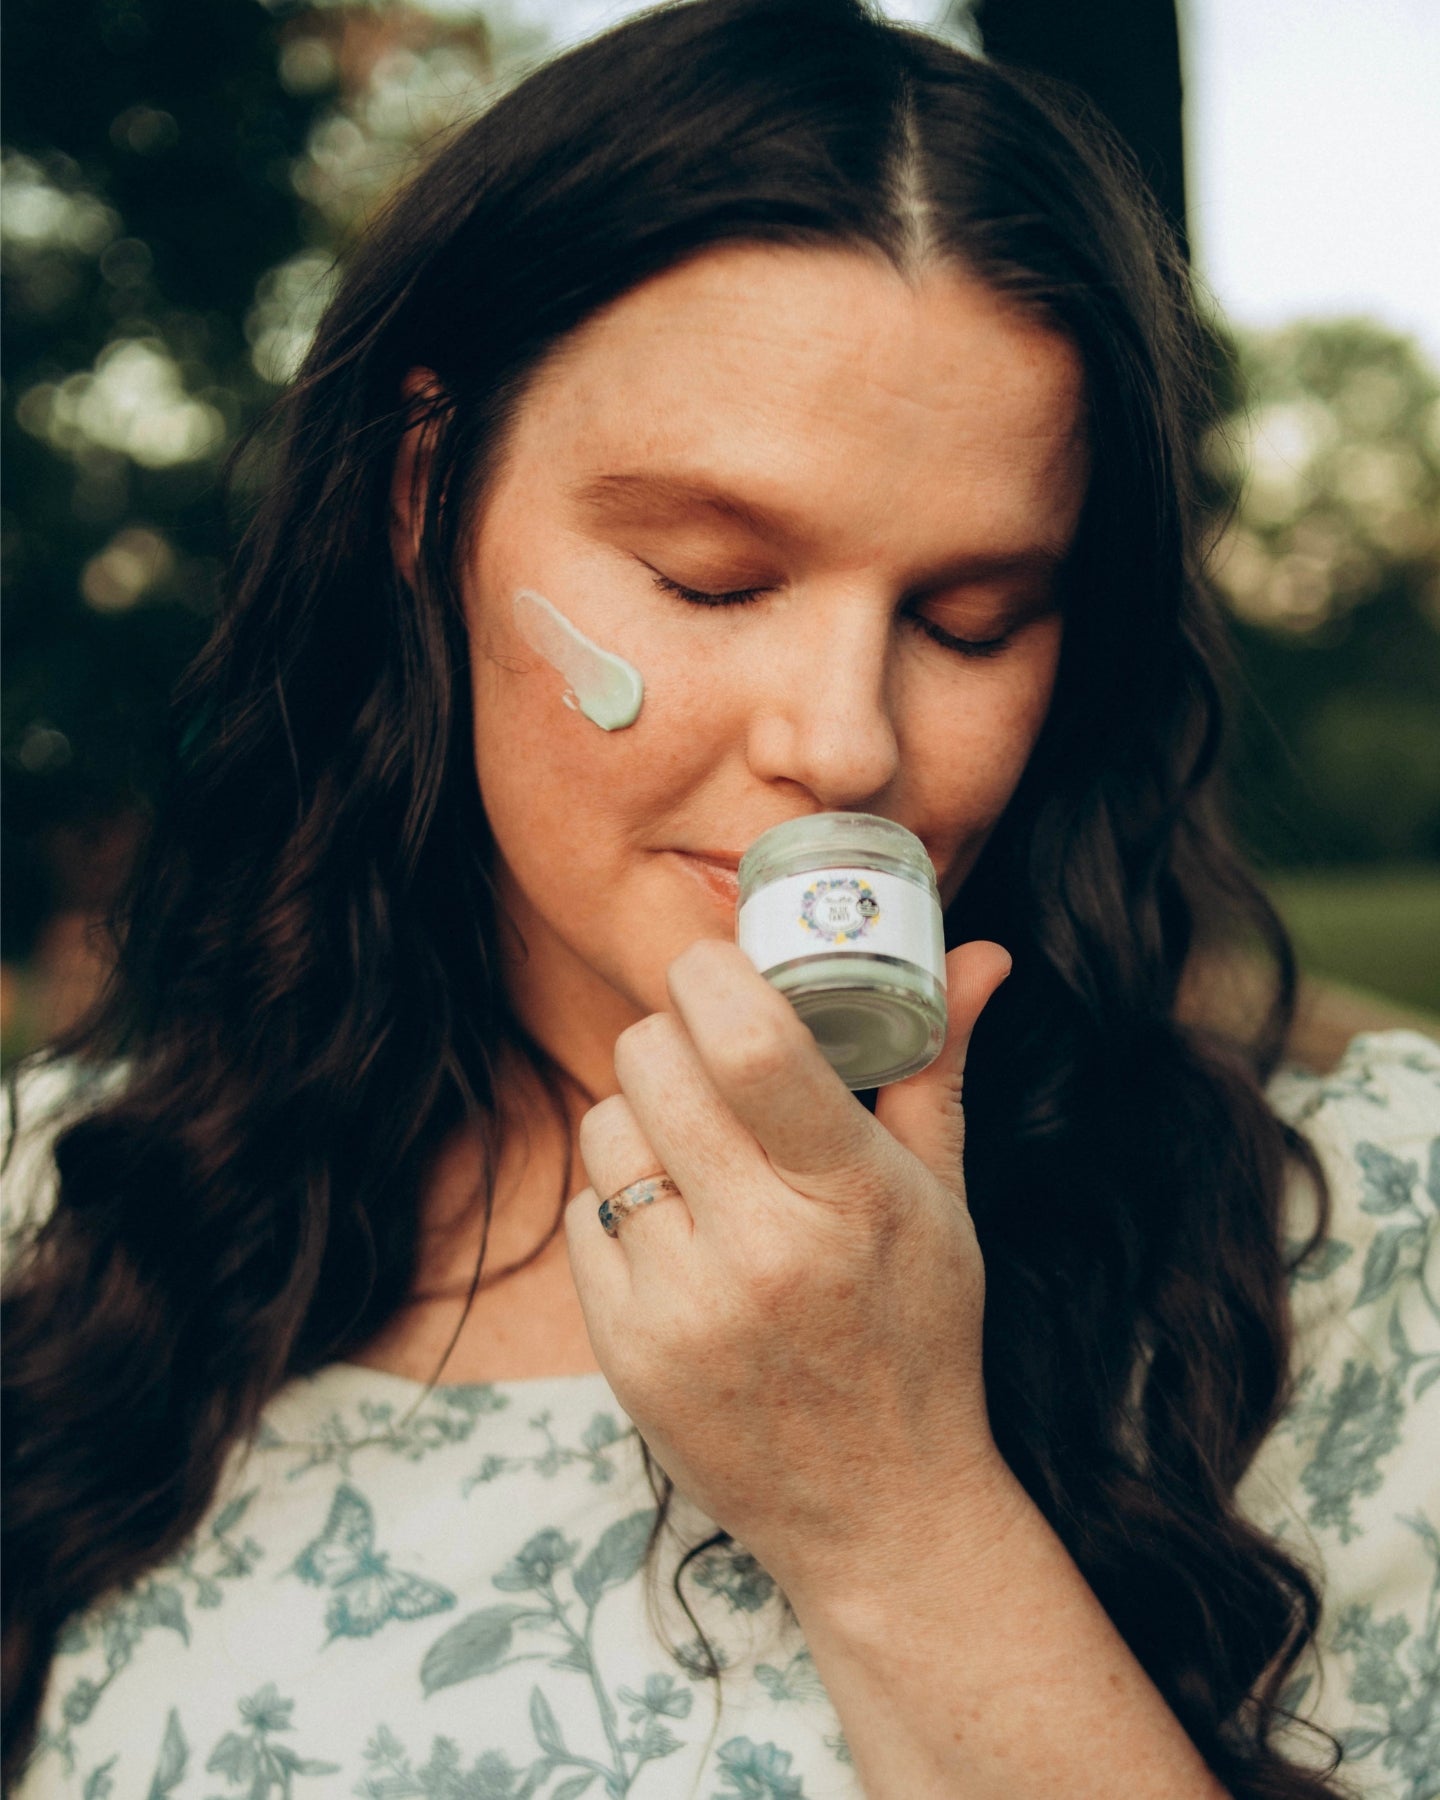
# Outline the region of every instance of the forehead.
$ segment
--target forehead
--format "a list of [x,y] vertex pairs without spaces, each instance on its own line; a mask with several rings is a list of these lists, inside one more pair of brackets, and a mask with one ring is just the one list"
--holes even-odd
[[526,400],[519,436],[569,490],[621,506],[678,509],[691,473],[728,483],[750,517],[814,523],[832,545],[852,542],[858,555],[871,554],[877,534],[984,521],[989,534],[1068,543],[1083,494],[1086,464],[1083,377],[1078,355],[1065,337],[1018,312],[957,263],[940,263],[910,282],[880,256],[861,251],[736,244],[707,250],[640,285],[587,320],[547,361]]

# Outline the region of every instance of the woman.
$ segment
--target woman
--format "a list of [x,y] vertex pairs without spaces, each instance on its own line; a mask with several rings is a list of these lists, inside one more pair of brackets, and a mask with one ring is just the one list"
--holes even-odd
[[[440,154],[360,246],[286,410],[282,463],[250,532],[223,619],[183,692],[184,751],[128,906],[120,972],[100,1018],[60,1050],[79,1114],[56,1138],[57,1203],[13,1271],[7,1325],[7,1719],[23,1792],[711,1796],[1339,1795],[1326,1727],[1346,1732],[1372,1792],[1422,1792],[1425,1718],[1365,1736],[1363,1584],[1337,1548],[1292,1530],[1309,1498],[1278,1420],[1293,1379],[1286,1270],[1307,1248],[1329,1305],[1349,1246],[1323,1234],[1325,1173],[1343,1196],[1345,1106],[1382,1098],[1396,1147],[1434,1094],[1436,1055],[1413,1033],[1369,1039],[1329,1088],[1288,1078],[1326,1165],[1266,1098],[1292,1002],[1289,950],[1212,812],[1222,636],[1199,573],[1193,458],[1205,418],[1186,283],[1124,167],[1016,79],[841,0],[704,0],[645,15],[541,68]],[[881,812],[923,839],[947,905],[950,1036],[932,1067],[860,1105],[733,941],[736,856],[767,826],[824,809]],[[1275,1003],[1250,1041],[1176,1019],[1193,950],[1253,928],[1279,965]],[[1344,1499],[1378,1581],[1428,1565],[1423,1533],[1369,1522],[1426,1503],[1389,1442]],[[563,680],[533,613],[638,672],[640,707],[596,723]],[[1317,1648],[1318,1584],[1342,1607],[1316,1730],[1285,1730]],[[1403,1410],[1431,1353],[1417,1338],[1379,1374]],[[668,1188],[608,1234],[599,1204]]]

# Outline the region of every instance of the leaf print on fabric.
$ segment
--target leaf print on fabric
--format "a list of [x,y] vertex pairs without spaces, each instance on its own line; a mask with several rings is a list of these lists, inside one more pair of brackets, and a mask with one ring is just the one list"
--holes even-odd
[[[1360,1210],[1383,1222],[1370,1238],[1351,1310],[1383,1323],[1384,1349],[1377,1352],[1378,1361],[1346,1360],[1333,1387],[1328,1389],[1313,1368],[1303,1372],[1295,1399],[1280,1428],[1310,1450],[1310,1460],[1300,1473],[1300,1485],[1311,1500],[1305,1516],[1313,1526],[1337,1530],[1343,1545],[1360,1534],[1354,1503],[1379,1491],[1384,1480],[1383,1461],[1402,1442],[1407,1411],[1440,1377],[1440,1352],[1413,1349],[1406,1317],[1415,1325],[1440,1319],[1440,1301],[1427,1284],[1426,1261],[1440,1222],[1428,1184],[1421,1188],[1419,1161],[1403,1158],[1369,1140],[1360,1140],[1350,1151],[1361,1176]],[[1428,1161],[1433,1169],[1440,1154],[1440,1138],[1430,1143]]]
[[621,1585],[632,1578],[642,1565],[654,1520],[654,1512],[637,1512],[609,1527],[574,1573],[574,1584],[577,1592],[588,1605],[594,1605],[606,1589]]
[[837,1761],[841,1764],[847,1766],[853,1766],[853,1755],[843,1734],[825,1736],[824,1742],[827,1748],[831,1750]]
[[[804,1705],[829,1702],[828,1694],[815,1667],[812,1654],[806,1646],[794,1653],[782,1671],[771,1664],[759,1664],[755,1671],[757,1680],[776,1703],[797,1703]],[[848,1766],[853,1765],[853,1757],[843,1733],[825,1736],[823,1741],[839,1763]]]
[[590,1481],[608,1484],[617,1474],[616,1465],[606,1452],[638,1436],[633,1427],[623,1427],[610,1413],[596,1413],[582,1435],[580,1449],[562,1445],[551,1430],[553,1413],[547,1410],[528,1421],[529,1427],[542,1433],[546,1441],[545,1448],[530,1456],[505,1456],[493,1453],[486,1456],[473,1474],[460,1484],[462,1495],[469,1497],[475,1488],[489,1483],[506,1474],[530,1471],[550,1480],[563,1470],[575,1465],[588,1465]]
[[579,1548],[578,1544],[566,1539],[557,1529],[547,1528],[531,1538],[518,1554],[510,1560],[492,1580],[494,1586],[504,1591],[548,1591],[558,1570],[570,1564]]
[[1303,1104],[1287,1110],[1287,1117],[1294,1126],[1301,1129],[1320,1111],[1336,1102],[1359,1099],[1380,1109],[1389,1109],[1390,1103],[1388,1096],[1375,1088],[1377,1073],[1367,1066],[1351,1071],[1343,1062],[1330,1078],[1314,1082]]
[[[669,1676],[648,1676],[643,1696],[626,1687],[612,1700],[596,1666],[593,1644],[596,1613],[606,1596],[629,1581],[639,1570],[657,1513],[653,1505],[611,1524],[583,1557],[580,1544],[550,1526],[534,1534],[490,1581],[500,1592],[534,1594],[536,1604],[488,1607],[461,1620],[432,1644],[420,1668],[425,1695],[536,1656],[535,1650],[515,1648],[520,1631],[561,1646],[559,1655],[541,1653],[553,1672],[584,1678],[610,1751],[609,1765],[572,1750],[548,1694],[539,1686],[532,1687],[528,1705],[529,1722],[540,1756],[522,1788],[527,1796],[554,1774],[567,1770],[564,1784],[554,1792],[580,1794],[598,1776],[608,1799],[625,1795],[646,1763],[671,1755],[683,1746],[660,1717],[686,1718],[694,1699]],[[621,1739],[619,1708],[630,1707],[630,1723],[641,1728]],[[575,1598],[567,1600],[557,1588],[557,1578],[568,1573]],[[566,1720],[578,1715],[569,1700],[562,1709]]]
[[1361,1286],[1351,1309],[1373,1303],[1385,1296],[1403,1277],[1418,1273],[1423,1262],[1428,1240],[1428,1231],[1424,1223],[1403,1222],[1381,1229],[1371,1241],[1363,1268]]
[[[288,1437],[267,1423],[257,1440],[260,1449],[305,1452],[285,1473],[293,1481],[319,1466],[335,1466],[343,1476],[350,1477],[354,1458],[363,1452],[380,1451],[413,1463],[452,1445],[468,1442],[483,1417],[506,1409],[511,1398],[488,1383],[436,1388],[397,1419],[393,1402],[362,1400],[355,1411],[361,1423],[356,1431],[341,1410],[335,1408],[303,1439]],[[421,1400],[434,1402],[421,1411]]]
[[109,1800],[113,1792],[113,1778],[111,1772],[117,1759],[117,1755],[113,1755],[91,1770],[84,1783],[82,1791],[82,1800]]
[[1319,1283],[1327,1281],[1337,1269],[1353,1255],[1353,1246],[1339,1239],[1329,1238],[1316,1245],[1310,1255],[1301,1260],[1305,1245],[1305,1240],[1293,1239],[1286,1242],[1285,1251],[1287,1265],[1293,1270],[1293,1280],[1297,1282]]
[[1361,1140],[1355,1147],[1355,1159],[1361,1169],[1364,1181],[1364,1190],[1360,1202],[1362,1209],[1373,1214],[1386,1215],[1411,1206],[1411,1195],[1419,1175],[1418,1164],[1404,1161],[1371,1142]]
[[181,1727],[177,1710],[172,1707],[169,1713],[156,1767],[149,1791],[148,1800],[165,1800],[184,1779],[189,1759],[189,1746]]
[[[1436,1215],[1432,1196],[1429,1209],[1420,1205],[1416,1197],[1420,1174],[1418,1162],[1403,1160],[1371,1142],[1358,1142],[1353,1153],[1364,1180],[1360,1208],[1375,1216],[1398,1219],[1377,1232],[1368,1249],[1360,1290],[1352,1307],[1372,1304],[1390,1294],[1392,1289],[1423,1283],[1423,1262]],[[1440,1138],[1431,1145],[1430,1160],[1434,1163]],[[1435,1298],[1425,1293],[1433,1308]]]
[[224,1595],[223,1582],[239,1580],[252,1574],[263,1554],[260,1544],[250,1535],[238,1540],[233,1534],[247,1514],[259,1489],[253,1488],[236,1496],[222,1508],[210,1524],[204,1540],[183,1547],[173,1562],[174,1573],[193,1584],[193,1601],[198,1608],[209,1609],[220,1606]]
[[630,1708],[629,1721],[642,1728],[623,1741],[622,1747],[635,1753],[641,1763],[669,1755],[682,1747],[680,1740],[661,1722],[663,1718],[686,1719],[692,1709],[694,1697],[693,1691],[678,1684],[673,1676],[656,1674],[647,1677],[644,1695],[626,1687],[619,1690],[619,1700]]
[[270,1742],[273,1734],[293,1730],[290,1717],[295,1702],[282,1698],[272,1682],[253,1695],[239,1702],[239,1712],[246,1731],[227,1733],[215,1747],[206,1763],[206,1772],[223,1774],[230,1786],[247,1788],[246,1800],[268,1800],[273,1793],[290,1800],[295,1777],[337,1773],[340,1765],[302,1757],[287,1745]]
[[537,1741],[542,1748],[561,1757],[568,1755],[561,1732],[552,1709],[539,1686],[532,1688],[529,1710],[532,1727]]
[[564,1782],[552,1792],[551,1800],[577,1800],[591,1788],[596,1778],[594,1773],[578,1775]]
[[688,1717],[693,1705],[694,1695],[692,1689],[680,1687],[673,1676],[665,1674],[647,1676],[644,1693],[640,1694],[626,1687],[620,1688],[618,1696],[622,1703],[634,1709],[629,1713],[630,1723],[639,1723],[648,1716],[654,1717],[665,1716],[683,1719]]
[[790,1659],[782,1671],[767,1663],[756,1667],[756,1678],[775,1702],[805,1702],[826,1697],[826,1691],[815,1668],[812,1653],[806,1648],[800,1648]]
[[530,1616],[549,1617],[548,1613],[533,1615],[520,1606],[498,1606],[481,1610],[464,1618],[434,1643],[424,1658],[421,1668],[421,1682],[425,1696],[503,1666],[513,1642],[515,1620]]
[[[705,1645],[698,1636],[675,1648],[675,1660],[683,1670],[697,1680],[709,1678],[710,1662]],[[731,1657],[723,1645],[711,1641],[710,1652],[716,1666],[722,1671],[731,1666]]]
[[733,1544],[728,1546],[717,1546],[697,1560],[693,1569],[694,1581],[702,1588],[724,1596],[733,1612],[756,1613],[764,1607],[776,1590],[774,1580],[752,1555]]
[[[1335,1111],[1357,1101],[1379,1112],[1391,1112],[1395,1070],[1402,1069],[1433,1079],[1440,1073],[1435,1045],[1421,1035],[1408,1033],[1363,1034],[1351,1040],[1336,1068],[1325,1077],[1294,1073],[1276,1079],[1276,1089],[1284,1097],[1283,1114],[1294,1127],[1302,1128],[1322,1110]],[[1397,1051],[1396,1036],[1416,1038],[1420,1047],[1412,1051]]]
[[99,1679],[79,1677],[60,1699],[61,1730],[40,1726],[31,1763],[57,1754],[68,1774],[75,1772],[74,1729],[88,1722],[106,1692],[118,1681],[147,1633],[159,1629],[174,1632],[188,1645],[191,1635],[182,1583],[190,1583],[192,1604],[205,1610],[220,1606],[225,1590],[221,1584],[249,1576],[262,1556],[261,1546],[249,1537],[238,1541],[233,1534],[259,1489],[250,1489],[228,1502],[203,1533],[184,1547],[167,1569],[168,1580],[152,1576],[100,1606],[86,1619],[71,1620],[57,1640],[55,1669],[58,1678],[62,1659],[81,1656],[97,1645],[103,1652],[106,1673]]
[[355,1489],[343,1484],[336,1493],[322,1534],[298,1555],[291,1568],[303,1581],[332,1590],[325,1618],[330,1643],[339,1637],[371,1636],[391,1620],[408,1621],[429,1616],[456,1604],[450,1591],[421,1577],[389,1568],[388,1556],[374,1551],[375,1517],[367,1500]]
[[1358,1533],[1353,1511],[1355,1499],[1377,1492],[1381,1484],[1380,1460],[1399,1443],[1404,1407],[1401,1387],[1392,1370],[1383,1375],[1371,1364],[1346,1360],[1334,1391],[1304,1391],[1291,1412],[1287,1427],[1302,1439],[1313,1443],[1310,1459],[1300,1475],[1301,1487],[1312,1497],[1306,1515],[1312,1525],[1336,1529],[1342,1543],[1349,1543]]
[[747,1738],[736,1736],[720,1746],[718,1757],[722,1767],[721,1778],[727,1785],[727,1791],[713,1796],[711,1800],[735,1800],[738,1795],[744,1800],[805,1800],[801,1777],[789,1774],[792,1757],[772,1743],[758,1745]]
[[1401,1613],[1376,1619],[1371,1603],[1346,1606],[1337,1621],[1333,1646],[1336,1654],[1350,1659],[1349,1697],[1373,1717],[1342,1733],[1345,1764],[1378,1757],[1380,1765],[1405,1780],[1396,1800],[1433,1800],[1435,1773],[1440,1767],[1440,1534],[1428,1519],[1417,1515],[1400,1521],[1422,1541],[1433,1570],[1423,1623],[1418,1633]]
[[437,1736],[433,1741],[429,1760],[417,1769],[396,1735],[382,1724],[362,1752],[371,1770],[353,1790],[363,1800],[517,1800],[534,1793],[546,1777],[544,1763],[529,1771],[516,1769],[502,1753],[491,1750],[480,1755],[468,1770],[464,1768],[459,1746],[449,1737]]

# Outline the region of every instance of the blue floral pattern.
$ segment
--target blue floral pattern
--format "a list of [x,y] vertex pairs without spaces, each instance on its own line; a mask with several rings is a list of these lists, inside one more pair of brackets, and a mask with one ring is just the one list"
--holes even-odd
[[[1271,1093],[1278,1110],[1304,1129],[1319,1153],[1331,1186],[1333,1213],[1326,1238],[1295,1271],[1296,1375],[1293,1401],[1242,1484],[1241,1498],[1253,1518],[1283,1539],[1320,1579],[1323,1608],[1319,1639],[1287,1698],[1297,1712],[1332,1733],[1344,1750],[1343,1775],[1366,1800],[1434,1800],[1440,1793],[1440,1386],[1440,1047],[1416,1032],[1394,1032],[1357,1037],[1336,1070],[1323,1079],[1291,1073]],[[1291,1232],[1297,1250],[1311,1218],[1298,1207]],[[1313,1758],[1315,1741],[1296,1728],[1295,1753]]]
[[[70,1623],[60,1641],[22,1799],[339,1800],[857,1800],[861,1792],[843,1733],[812,1658],[769,1573],[738,1543],[710,1546],[684,1571],[683,1590],[724,1671],[719,1685],[705,1678],[704,1648],[669,1585],[686,1548],[711,1534],[712,1524],[679,1499],[655,1546],[660,1568],[648,1581],[644,1564],[657,1521],[635,1431],[601,1375],[427,1389],[399,1377],[349,1364],[291,1383],[272,1403],[252,1444],[237,1451],[208,1517],[178,1555]],[[1346,1776],[1365,1800],[1433,1800],[1440,1786],[1440,1046],[1413,1032],[1362,1036],[1324,1079],[1290,1071],[1271,1090],[1275,1106],[1317,1145],[1335,1194],[1328,1236],[1295,1272],[1295,1398],[1242,1484],[1241,1504],[1317,1572],[1325,1592],[1321,1635],[1286,1698],[1344,1746]],[[1308,1234],[1307,1188],[1298,1180],[1287,1234],[1297,1246]],[[1313,1758],[1315,1739],[1296,1727],[1296,1754]]]

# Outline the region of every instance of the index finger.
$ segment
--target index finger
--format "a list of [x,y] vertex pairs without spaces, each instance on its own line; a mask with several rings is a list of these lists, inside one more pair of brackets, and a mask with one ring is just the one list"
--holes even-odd
[[837,1177],[870,1178],[886,1135],[840,1080],[791,1004],[761,975],[741,949],[718,939],[697,940],[671,964],[667,979],[671,999],[717,1092],[765,1150],[775,1172],[797,1191],[834,1198]]

